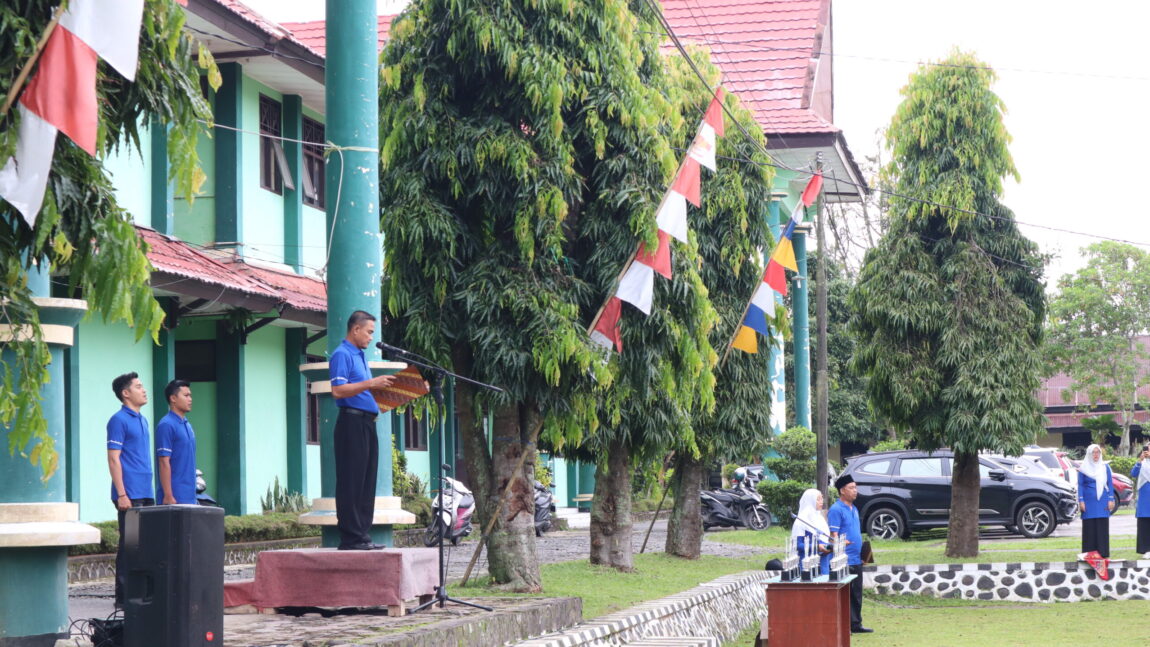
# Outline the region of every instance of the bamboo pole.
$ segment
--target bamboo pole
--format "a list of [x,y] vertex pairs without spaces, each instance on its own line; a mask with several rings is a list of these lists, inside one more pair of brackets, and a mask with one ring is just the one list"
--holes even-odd
[[67,7],[67,1],[63,1],[57,9],[37,43],[30,58],[23,67],[13,83],[3,105],[0,109],[0,118],[4,117],[11,107],[43,50],[44,46],[56,27]]

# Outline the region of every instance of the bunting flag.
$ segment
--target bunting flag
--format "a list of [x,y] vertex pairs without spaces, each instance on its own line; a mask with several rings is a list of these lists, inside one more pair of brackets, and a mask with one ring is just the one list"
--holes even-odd
[[787,292],[786,268],[796,273],[798,269],[792,241],[793,234],[804,213],[804,207],[814,204],[822,185],[822,174],[815,174],[810,178],[785,227],[769,259],[761,281],[757,286],[745,311],[742,321],[733,338],[730,347],[750,353],[758,353],[756,332],[769,337],[771,333],[767,318],[774,313],[775,303],[775,293],[785,296]]
[[21,119],[15,155],[0,170],[0,194],[21,213],[30,227],[34,225],[41,207],[51,166],[57,133],[62,132],[92,156],[96,151],[98,109],[96,89],[97,62],[100,57],[130,81],[134,80],[138,59],[138,43],[144,0],[119,0],[112,2],[97,0],[72,0],[51,33],[39,57],[38,69],[22,91],[18,108]]
[[701,166],[716,171],[716,138],[724,133],[722,97],[724,92],[720,87],[708,107],[692,142],[671,185],[663,197],[656,212],[656,224],[658,228],[658,246],[654,251],[648,250],[645,243],[641,243],[619,277],[615,291],[593,322],[588,332],[592,340],[606,348],[613,348],[622,353],[622,341],[619,329],[622,302],[630,303],[649,316],[653,304],[654,278],[656,273],[668,279],[672,278],[670,238],[688,243],[687,201],[697,207],[701,207]]

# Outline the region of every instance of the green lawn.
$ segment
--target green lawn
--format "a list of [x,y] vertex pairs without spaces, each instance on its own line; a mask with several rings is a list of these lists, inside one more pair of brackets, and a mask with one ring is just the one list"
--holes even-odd
[[[741,559],[710,556],[703,556],[697,560],[684,560],[661,552],[634,555],[635,571],[630,573],[621,573],[605,567],[592,566],[585,560],[541,565],[544,595],[550,597],[579,597],[583,599],[583,618],[588,619],[629,608],[642,602],[672,595],[728,574],[763,568],[764,560],[758,557]],[[474,581],[466,587],[455,586],[455,591],[465,596],[510,595]]]
[[[980,543],[980,554],[974,558],[949,558],[944,555],[946,541],[945,530],[914,534],[910,540],[871,540],[877,564],[925,564],[950,563],[1034,562],[1074,561],[1080,551],[1080,539],[1076,537],[1058,538],[1050,537],[1039,540],[1029,540],[1021,538],[985,540]],[[706,536],[713,541],[763,547],[766,551],[781,552],[785,546],[785,539],[789,531],[774,527],[762,533],[747,530],[715,533],[710,533]],[[1136,559],[1135,538],[1129,535],[1116,535],[1111,537],[1111,559]]]

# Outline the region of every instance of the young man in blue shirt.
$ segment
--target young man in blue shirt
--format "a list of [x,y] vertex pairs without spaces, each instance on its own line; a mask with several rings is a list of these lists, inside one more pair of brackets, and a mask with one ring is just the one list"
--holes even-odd
[[164,392],[170,411],[156,424],[155,439],[156,467],[157,478],[156,499],[163,504],[196,504],[196,443],[194,431],[186,416],[192,409],[192,396],[189,382],[175,378],[166,386]]
[[111,497],[116,508],[120,538],[116,561],[115,604],[118,609],[122,606],[123,572],[122,563],[125,511],[133,507],[149,506],[154,504],[153,480],[149,447],[149,423],[139,410],[148,402],[147,392],[134,371],[119,376],[113,380],[112,389],[122,406],[107,422],[107,459],[112,482]]
[[834,542],[845,541],[845,550],[848,560],[849,572],[856,577],[850,582],[850,620],[852,633],[870,633],[874,631],[862,625],[861,610],[863,587],[862,560],[861,555],[862,542],[860,521],[857,509],[853,504],[857,496],[857,486],[849,474],[844,474],[835,481],[835,486],[839,492],[839,499],[830,508],[827,521],[832,539]]
[[332,354],[329,361],[331,392],[339,411],[334,430],[334,448],[336,468],[336,500],[337,526],[341,535],[340,550],[376,550],[384,547],[372,542],[370,533],[374,512],[377,467],[379,456],[379,442],[376,424],[379,408],[369,390],[385,388],[395,380],[393,376],[372,377],[363,350],[371,344],[375,330],[375,316],[357,309],[348,319],[346,337]]

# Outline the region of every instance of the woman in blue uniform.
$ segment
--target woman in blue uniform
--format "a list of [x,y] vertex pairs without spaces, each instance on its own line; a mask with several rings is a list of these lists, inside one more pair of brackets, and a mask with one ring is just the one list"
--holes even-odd
[[1137,518],[1137,531],[1136,548],[1138,553],[1142,555],[1143,559],[1150,559],[1150,446],[1144,446],[1143,450],[1140,455],[1140,461],[1132,468],[1131,477],[1136,480],[1136,488],[1137,500],[1135,513]]
[[813,544],[816,552],[820,555],[819,572],[822,576],[829,574],[829,566],[831,555],[829,543],[830,532],[826,519],[822,513],[824,498],[821,492],[816,489],[807,489],[801,497],[799,505],[799,511],[792,530],[792,537],[796,539],[800,557],[804,557],[806,553],[806,546]]
[[1109,465],[1102,461],[1102,451],[1099,445],[1093,444],[1088,447],[1084,458],[1079,469],[1077,493],[1082,520],[1082,552],[1097,551],[1103,558],[1109,558],[1109,517],[1116,504],[1112,482],[1112,473]]

